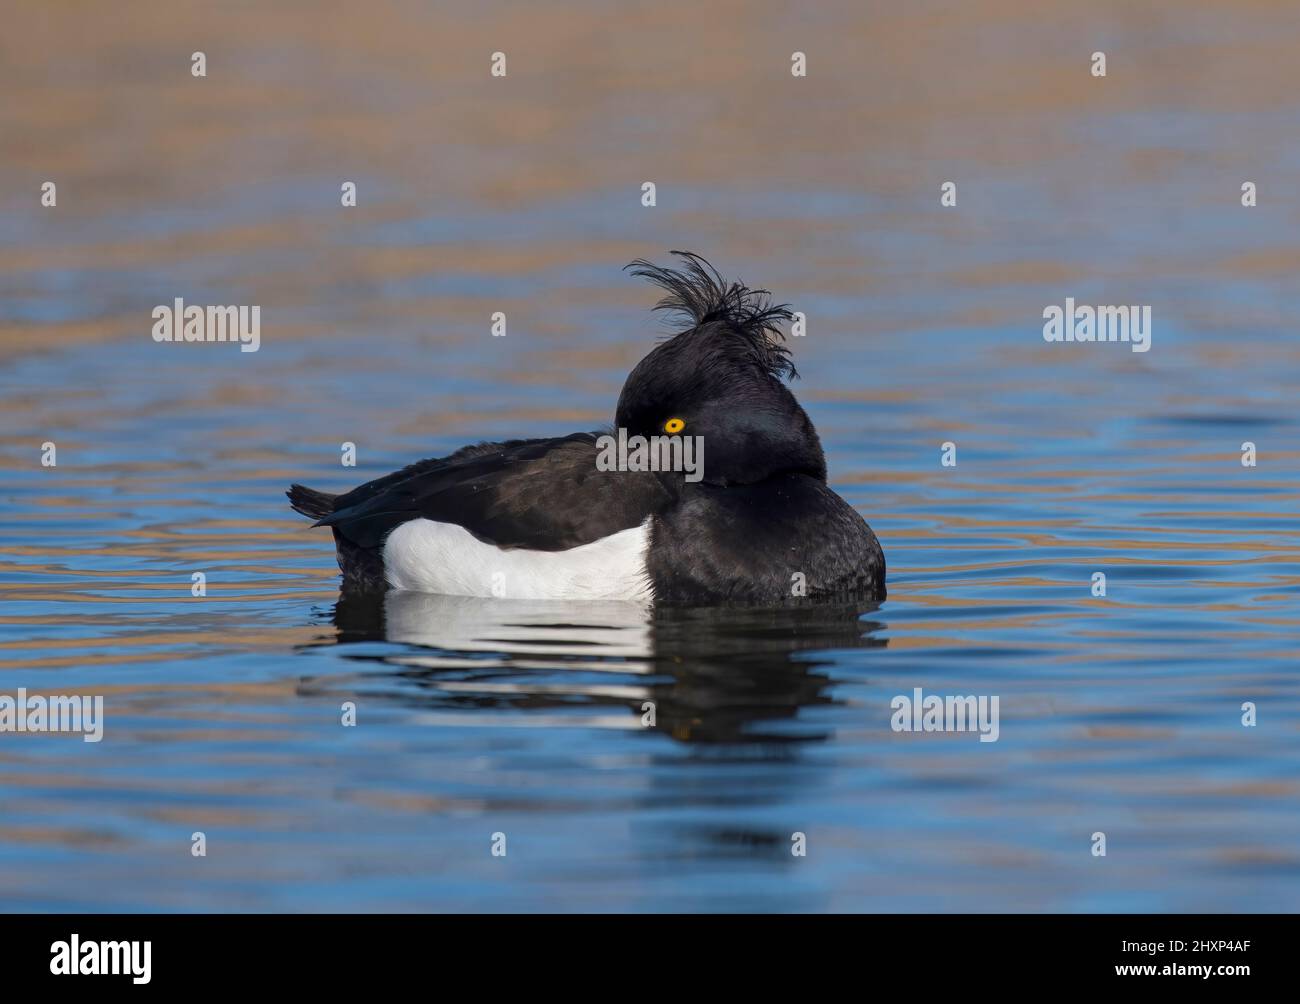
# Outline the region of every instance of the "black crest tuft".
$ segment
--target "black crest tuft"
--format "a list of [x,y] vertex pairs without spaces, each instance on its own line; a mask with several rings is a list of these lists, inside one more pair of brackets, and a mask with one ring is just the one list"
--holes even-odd
[[624,268],[632,274],[650,280],[668,293],[653,309],[682,313],[696,328],[711,323],[739,338],[741,345],[760,367],[774,378],[797,378],[798,374],[790,358],[790,350],[783,343],[785,336],[778,322],[794,320],[788,304],[772,304],[767,289],[751,289],[739,282],[727,283],[714,267],[701,257],[691,252],[671,251],[685,263],[681,269],[663,268],[640,258]]

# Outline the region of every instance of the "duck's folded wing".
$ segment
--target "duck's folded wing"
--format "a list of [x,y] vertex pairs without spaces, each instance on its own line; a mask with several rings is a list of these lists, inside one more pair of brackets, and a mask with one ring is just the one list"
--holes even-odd
[[556,551],[585,544],[639,524],[668,504],[672,496],[655,473],[598,470],[596,434],[584,433],[556,439],[526,440],[468,447],[444,459],[424,461],[357,488],[337,499],[335,511],[317,524],[333,527],[350,542],[362,548],[380,548],[390,531],[408,520],[422,518],[462,526],[480,539],[501,547]]

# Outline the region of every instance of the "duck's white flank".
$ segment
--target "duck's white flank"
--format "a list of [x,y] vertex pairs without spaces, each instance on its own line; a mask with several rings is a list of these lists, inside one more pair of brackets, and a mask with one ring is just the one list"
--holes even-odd
[[590,543],[561,551],[503,549],[480,540],[461,526],[416,518],[397,526],[384,544],[383,557],[387,582],[396,589],[454,595],[522,599],[630,600],[647,602],[653,598],[646,563],[650,521]]

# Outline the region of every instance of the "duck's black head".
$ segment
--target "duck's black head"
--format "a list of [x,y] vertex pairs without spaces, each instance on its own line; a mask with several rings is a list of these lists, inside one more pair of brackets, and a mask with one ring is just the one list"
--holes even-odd
[[726,283],[707,261],[692,253],[672,252],[684,262],[680,269],[662,268],[640,259],[627,266],[634,275],[647,278],[668,292],[655,308],[682,313],[693,326],[656,347],[629,373],[616,409],[616,426],[645,437],[676,434],[704,438],[703,480],[711,484],[753,484],[779,473],[802,473],[825,481],[826,469],[820,442],[811,421],[782,380],[797,376],[778,324],[793,317],[787,306],[770,304],[767,290],[752,290],[739,283]]

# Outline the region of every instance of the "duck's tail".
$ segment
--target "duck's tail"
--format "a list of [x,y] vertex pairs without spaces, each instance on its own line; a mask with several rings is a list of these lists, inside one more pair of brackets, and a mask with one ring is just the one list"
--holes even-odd
[[335,502],[338,496],[316,490],[294,483],[286,493],[292,507],[296,512],[315,520],[319,520],[334,512]]

